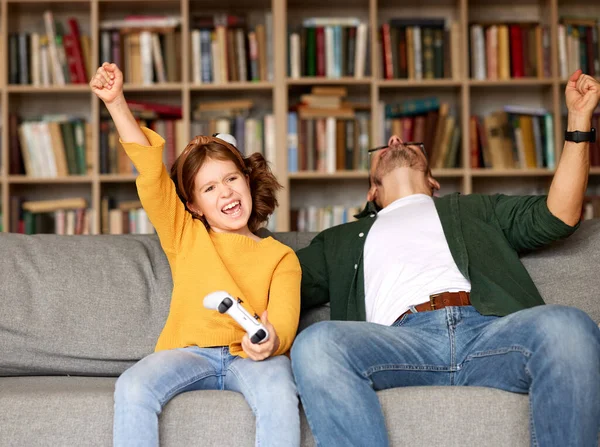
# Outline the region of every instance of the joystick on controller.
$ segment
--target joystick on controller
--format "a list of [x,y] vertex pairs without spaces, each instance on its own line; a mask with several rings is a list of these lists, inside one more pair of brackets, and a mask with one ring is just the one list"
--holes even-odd
[[257,315],[252,316],[241,305],[242,301],[238,298],[236,299],[224,291],[216,291],[205,296],[203,303],[205,308],[216,310],[222,314],[228,313],[247,333],[252,343],[261,343],[268,340],[269,334],[267,330],[260,321]]

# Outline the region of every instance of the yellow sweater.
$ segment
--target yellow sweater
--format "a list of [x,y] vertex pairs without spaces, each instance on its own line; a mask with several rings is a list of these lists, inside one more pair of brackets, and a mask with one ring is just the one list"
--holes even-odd
[[274,355],[286,353],[290,348],[297,331],[300,309],[300,292],[301,270],[299,262],[293,250],[270,237],[257,241],[237,234],[208,232],[202,222],[193,218],[177,196],[175,187],[164,166],[162,153],[165,141],[161,136],[146,128],[141,128],[152,146],[121,142],[126,152],[139,172],[136,182],[138,193],[142,204],[156,230],[170,265],[174,285],[168,318],[156,345],[156,351],[192,346],[206,347],[229,346],[231,354],[246,357],[241,347],[241,341],[245,332],[232,318],[217,311],[204,308],[203,303],[204,296],[216,290],[224,290],[243,301],[243,306],[252,314],[256,313],[260,316],[265,308],[280,340],[280,347]]

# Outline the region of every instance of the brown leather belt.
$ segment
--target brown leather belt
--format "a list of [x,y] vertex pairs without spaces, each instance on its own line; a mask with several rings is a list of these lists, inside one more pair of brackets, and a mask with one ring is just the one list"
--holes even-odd
[[[470,292],[460,291],[458,292],[444,292],[436,294],[430,296],[430,301],[414,306],[414,309],[418,312],[424,312],[438,310],[450,306],[466,306],[471,304],[470,299]],[[397,321],[408,313],[414,313],[409,309],[398,317],[396,320]]]

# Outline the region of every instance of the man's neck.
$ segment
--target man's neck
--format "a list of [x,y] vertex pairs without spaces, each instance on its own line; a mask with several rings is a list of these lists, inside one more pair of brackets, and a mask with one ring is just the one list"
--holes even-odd
[[397,200],[406,197],[417,194],[423,194],[432,196],[432,190],[428,186],[424,178],[423,173],[410,168],[398,168],[393,172],[388,174],[383,180],[385,195],[382,199],[382,204],[384,207]]

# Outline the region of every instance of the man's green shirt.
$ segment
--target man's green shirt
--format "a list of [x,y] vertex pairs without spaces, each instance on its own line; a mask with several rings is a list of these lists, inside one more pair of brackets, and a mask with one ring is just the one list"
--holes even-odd
[[[481,314],[502,316],[544,303],[530,276],[519,259],[520,254],[539,248],[573,233],[578,226],[571,227],[552,215],[546,204],[546,196],[462,195],[457,193],[434,199],[435,204],[450,251],[459,270],[471,283],[471,303]],[[369,231],[378,216],[374,204],[369,203],[357,221],[333,227],[318,234],[309,246],[297,252],[302,268],[302,308],[304,309],[331,302],[331,320],[366,320],[364,278],[364,246]]]

